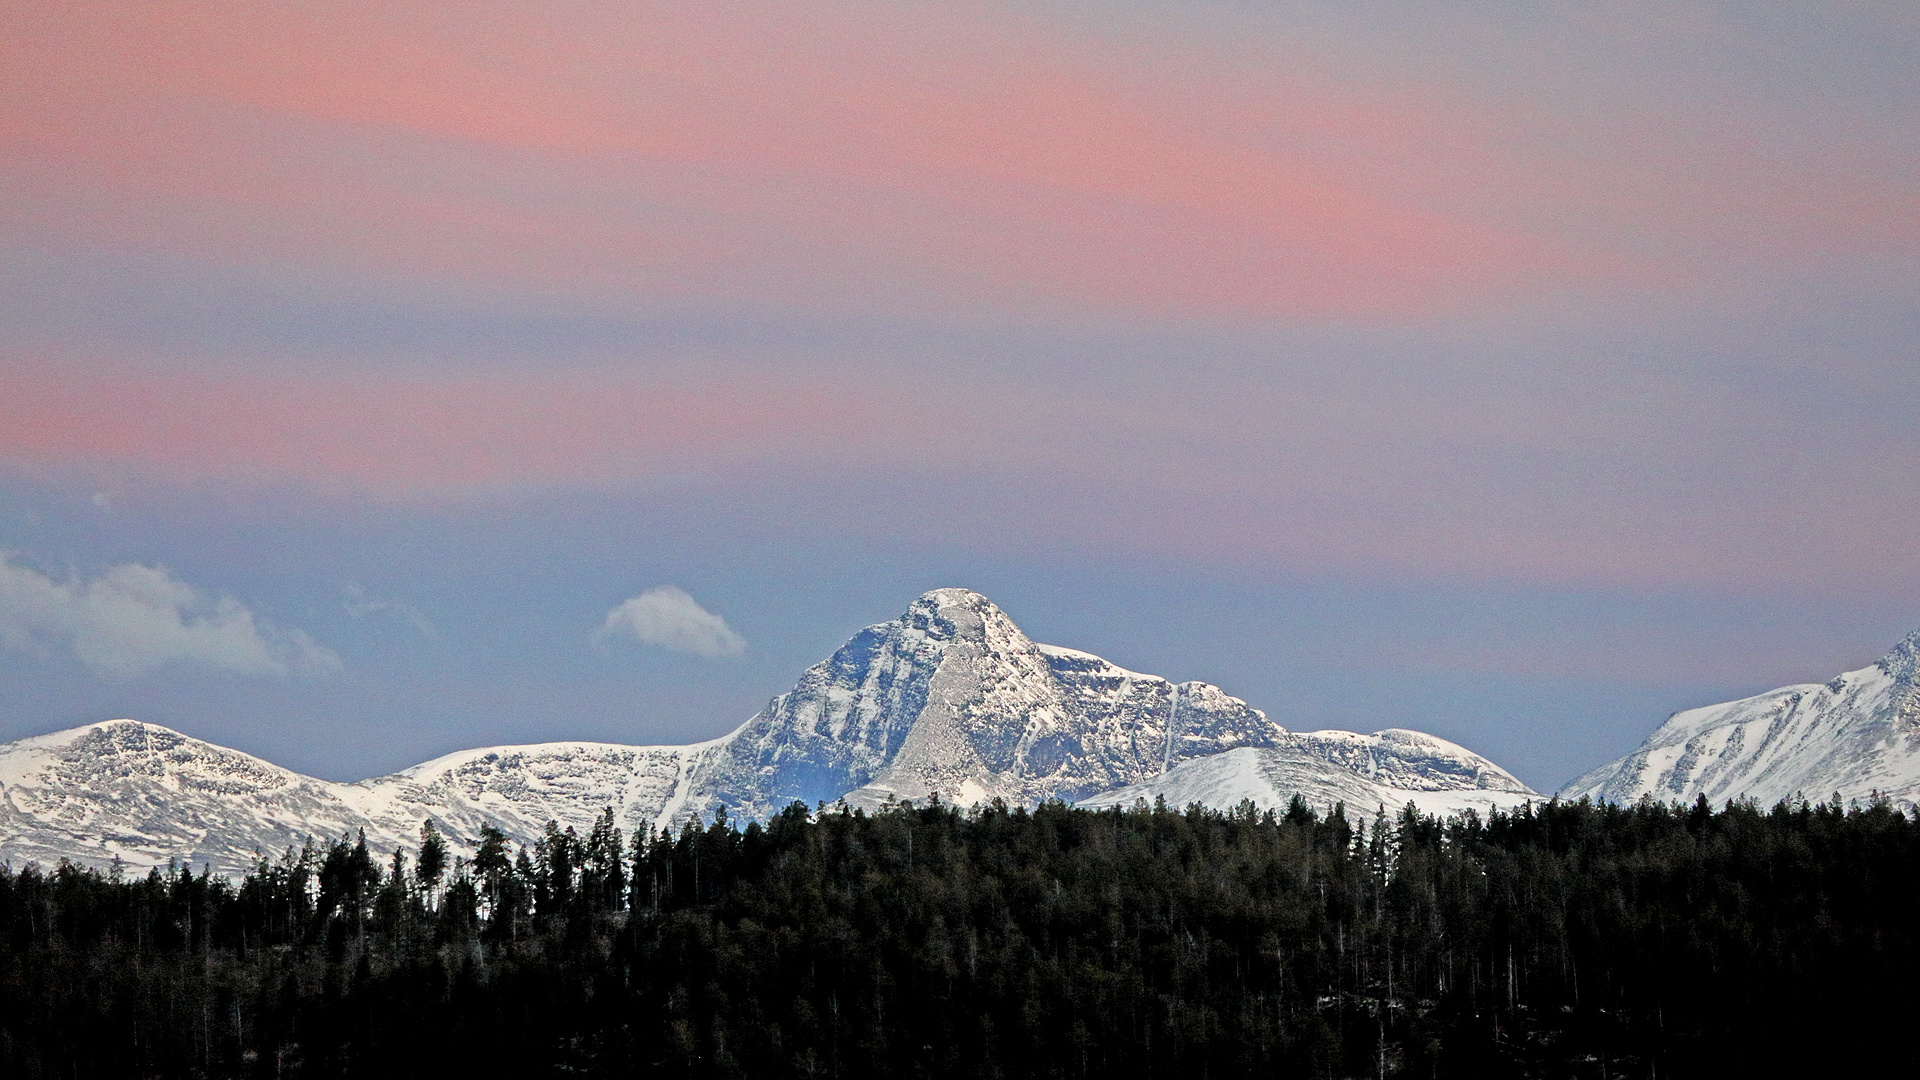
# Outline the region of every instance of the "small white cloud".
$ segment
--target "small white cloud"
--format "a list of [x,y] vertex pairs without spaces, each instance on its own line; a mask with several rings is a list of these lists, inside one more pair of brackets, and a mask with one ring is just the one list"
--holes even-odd
[[686,592],[671,584],[650,589],[625,601],[610,611],[599,633],[602,637],[616,633],[631,634],[642,642],[708,657],[737,656],[745,651],[746,643],[719,615],[705,609]]
[[189,662],[246,674],[280,674],[301,670],[333,670],[342,666],[338,656],[301,631],[273,626],[230,597],[208,597],[160,569],[136,564],[117,565],[89,582],[76,577],[64,583],[13,562],[10,556],[0,552],[0,643],[29,652],[62,645],[90,669],[111,677],[132,677],[172,662]]
[[434,638],[438,636],[437,629],[419,608],[401,601],[369,597],[358,584],[350,584],[347,588],[343,608],[348,615],[356,619],[363,619],[373,616],[381,616],[410,625],[425,638]]

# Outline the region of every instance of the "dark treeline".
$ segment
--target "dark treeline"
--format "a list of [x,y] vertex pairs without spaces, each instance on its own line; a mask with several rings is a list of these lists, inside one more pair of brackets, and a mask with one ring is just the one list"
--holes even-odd
[[415,854],[382,863],[350,840],[264,862],[238,884],[181,869],[128,880],[70,866],[0,872],[0,1073],[8,1077],[354,1076],[473,1074],[870,1077],[1262,1076],[1639,1077],[1920,1072],[1920,1042],[1908,1037],[1919,1003],[1920,825],[1884,805],[1847,809],[1835,803],[1775,807],[1552,804],[1479,818],[1319,816],[1297,802],[1284,814],[1235,811],[895,808],[872,814],[800,808],[740,831],[724,820],[624,844],[609,812],[586,837],[553,828],[529,851],[490,833],[471,861],[453,860],[430,826]]

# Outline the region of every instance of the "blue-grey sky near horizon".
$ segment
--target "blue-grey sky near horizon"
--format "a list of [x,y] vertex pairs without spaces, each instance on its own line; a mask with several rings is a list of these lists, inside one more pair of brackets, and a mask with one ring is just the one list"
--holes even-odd
[[466,746],[554,739],[685,742],[729,731],[864,625],[893,617],[925,589],[961,584],[989,595],[1033,636],[1171,678],[1213,681],[1295,729],[1413,727],[1463,742],[1545,791],[1632,747],[1672,711],[1866,666],[1920,621],[1920,16],[1898,4],[909,4],[796,5],[187,3],[8,6],[0,48],[0,715],[0,740],[123,715],[152,720],[334,780],[379,774]]

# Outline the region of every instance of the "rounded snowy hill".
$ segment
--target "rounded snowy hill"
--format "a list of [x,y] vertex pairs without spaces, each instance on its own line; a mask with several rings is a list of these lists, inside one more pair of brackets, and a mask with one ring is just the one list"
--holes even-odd
[[1083,800],[1077,805],[1090,808],[1124,807],[1161,800],[1175,808],[1196,804],[1226,810],[1248,800],[1261,809],[1284,808],[1296,794],[1319,812],[1342,803],[1349,813],[1396,812],[1410,803],[1421,813],[1444,817],[1469,809],[1481,813],[1539,800],[1541,796],[1491,761],[1443,739],[1415,731],[1391,729],[1367,735],[1337,730],[1291,734],[1276,747],[1238,749],[1184,763],[1153,779]]
[[337,785],[307,777],[246,754],[198,740],[160,726],[129,720],[115,720],[22,740],[0,748],[0,852],[16,866],[29,862],[51,864],[61,859],[101,866],[117,861],[137,870],[178,860],[230,873],[245,870],[257,852],[274,855],[310,836],[337,836],[371,824],[353,801],[342,797]]

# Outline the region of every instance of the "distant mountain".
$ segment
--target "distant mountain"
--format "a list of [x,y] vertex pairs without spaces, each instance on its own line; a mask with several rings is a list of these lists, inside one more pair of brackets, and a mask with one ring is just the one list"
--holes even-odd
[[352,783],[325,782],[154,725],[116,720],[0,746],[0,859],[51,863],[62,857],[101,866],[117,857],[134,870],[178,859],[231,874],[312,838],[322,842],[363,831],[378,853],[416,844],[421,822],[431,816],[457,847],[470,847],[489,822],[523,844],[536,840],[548,819],[583,831],[606,806],[627,831],[659,829],[724,810],[736,820],[764,818],[795,801],[873,807],[892,799],[938,798],[963,805],[999,798],[1020,805],[1053,798],[1102,805],[1164,794],[1171,803],[1282,805],[1297,790],[1318,807],[1344,798],[1350,806],[1421,804],[1439,811],[1530,798],[1534,793],[1495,765],[1445,741],[1411,732],[1291,734],[1258,710],[1206,683],[1178,683],[1121,668],[1093,655],[1031,642],[995,604],[966,589],[938,589],[919,597],[900,618],[865,629],[732,734],[688,747],[568,742],[465,750],[383,777]]
[[1123,669],[1096,656],[1033,642],[988,598],[961,588],[926,592],[899,619],[870,627],[801,677],[798,685],[721,742],[696,783],[696,808],[706,813],[723,804],[736,816],[761,817],[796,801],[846,800],[857,807],[934,795],[963,805],[999,797],[1016,804],[1056,798],[1070,801],[1146,779],[1181,761],[1243,746],[1273,746],[1287,733],[1258,710],[1206,683],[1180,683]]
[[1631,754],[1579,777],[1560,793],[1562,798],[1590,797],[1625,803],[1649,796],[1662,801],[1691,801],[1703,794],[1716,806],[1730,799],[1751,798],[1766,806],[1786,798],[1866,800],[1878,793],[1903,810],[1920,806],[1920,686],[1916,686],[1916,657],[1920,655],[1920,631],[1916,631],[1872,666],[1840,675],[1828,683],[1790,686],[1745,699],[1676,713]]
[[608,805],[625,821],[649,823],[685,791],[689,764],[712,745],[644,747],[575,742],[464,751],[389,776],[353,783],[321,781],[157,725],[119,719],[0,745],[0,860],[51,865],[62,858],[103,867],[117,859],[135,871],[175,860],[232,875],[246,871],[260,855],[275,857],[311,838],[320,843],[364,831],[371,847],[383,854],[417,845],[421,823],[431,815],[457,846],[471,847],[488,821],[523,843],[537,838],[548,819],[584,829]]
[[117,857],[139,869],[178,857],[229,871],[243,868],[244,855],[256,848],[273,853],[307,835],[333,836],[372,824],[358,806],[342,797],[344,787],[297,774],[257,758],[197,740],[159,726],[120,720],[34,737],[0,747],[0,854],[17,867],[29,861],[50,865],[61,858],[102,866]]

